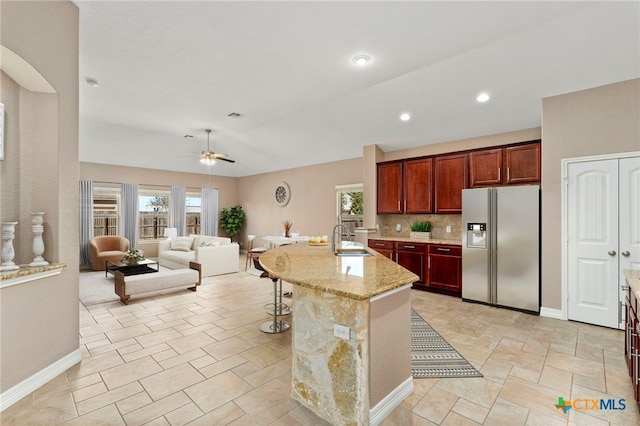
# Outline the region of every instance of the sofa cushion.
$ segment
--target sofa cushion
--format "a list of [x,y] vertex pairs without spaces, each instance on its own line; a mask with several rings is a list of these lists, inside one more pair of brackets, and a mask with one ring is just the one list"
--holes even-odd
[[178,251],[185,251],[183,252],[189,251],[192,249],[193,239],[190,237],[177,237],[174,245],[171,249],[171,250]]
[[195,261],[195,251],[185,251],[169,250],[162,252],[162,258],[167,260],[173,262],[185,265],[188,265],[190,261]]

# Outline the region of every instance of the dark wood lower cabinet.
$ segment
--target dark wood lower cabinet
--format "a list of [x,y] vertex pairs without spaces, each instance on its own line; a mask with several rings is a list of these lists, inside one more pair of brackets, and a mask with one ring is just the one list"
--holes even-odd
[[371,239],[368,242],[368,246],[389,258],[417,275],[420,279],[413,284],[413,288],[423,290],[439,292],[457,296],[461,296],[461,247],[453,245],[418,243]]
[[391,241],[383,240],[378,240],[370,239],[367,246],[373,249],[387,257],[395,261],[395,242]]
[[640,409],[640,324],[638,320],[638,305],[636,295],[631,288],[628,288],[625,303],[625,309],[626,313],[625,320],[625,359],[627,363],[629,375],[630,375],[634,392],[635,405]]
[[461,294],[461,247],[446,245],[429,245],[428,254],[428,287],[454,293],[457,295]]
[[427,244],[417,243],[396,242],[396,262],[407,269],[419,276],[419,280],[413,283],[414,288],[426,286],[426,270],[425,272],[426,260]]

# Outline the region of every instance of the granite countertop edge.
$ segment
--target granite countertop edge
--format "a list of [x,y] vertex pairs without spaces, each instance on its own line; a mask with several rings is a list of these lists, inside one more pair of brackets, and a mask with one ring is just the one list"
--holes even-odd
[[[352,277],[352,281],[346,281],[343,273],[326,273],[329,269],[333,271],[337,270],[335,262],[341,261],[329,251],[327,247],[311,247],[300,244],[287,246],[283,246],[269,250],[260,256],[260,263],[269,274],[270,278],[278,278],[291,284],[310,289],[360,301],[364,301],[412,283],[418,280],[418,276],[371,249],[368,250],[371,255],[362,259],[364,268],[376,271],[369,278],[376,277],[377,281],[373,282],[369,279]],[[291,263],[297,270],[290,268],[283,272],[278,271],[278,256],[286,253]],[[326,265],[332,266],[327,270]]]
[[623,271],[627,283],[630,287],[637,297],[640,297],[640,270],[633,270],[625,269]]

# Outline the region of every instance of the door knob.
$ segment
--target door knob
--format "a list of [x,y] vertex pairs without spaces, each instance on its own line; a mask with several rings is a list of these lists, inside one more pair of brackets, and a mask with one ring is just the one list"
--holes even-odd
[[625,251],[621,253],[623,256],[628,257],[630,256],[630,252],[629,251]]
[[611,256],[615,256],[616,255],[616,251],[614,250],[612,250],[607,253]]

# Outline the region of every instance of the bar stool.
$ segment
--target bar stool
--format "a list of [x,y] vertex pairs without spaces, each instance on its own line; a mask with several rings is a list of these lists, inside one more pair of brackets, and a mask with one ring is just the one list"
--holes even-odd
[[285,332],[290,329],[290,324],[284,320],[278,319],[278,316],[287,315],[291,313],[291,309],[287,305],[282,303],[282,279],[272,278],[273,286],[274,301],[273,304],[264,305],[267,311],[272,310],[272,321],[268,321],[260,325],[260,330],[265,333],[273,334]]

